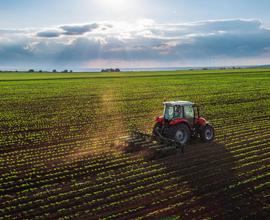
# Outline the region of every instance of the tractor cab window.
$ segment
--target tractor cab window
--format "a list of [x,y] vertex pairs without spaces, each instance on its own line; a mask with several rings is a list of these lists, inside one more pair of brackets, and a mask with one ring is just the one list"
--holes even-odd
[[195,114],[194,116],[194,111],[193,106],[184,106],[184,110],[185,118],[191,123],[193,123],[194,118]]
[[165,112],[164,113],[165,119],[169,120],[173,119],[174,115],[174,106],[166,105],[165,108]]
[[165,119],[170,120],[171,120],[175,118],[183,118],[183,110],[182,106],[176,106],[170,105],[166,105],[165,107],[165,111],[164,113]]
[[183,115],[182,106],[175,106],[175,118],[183,118]]

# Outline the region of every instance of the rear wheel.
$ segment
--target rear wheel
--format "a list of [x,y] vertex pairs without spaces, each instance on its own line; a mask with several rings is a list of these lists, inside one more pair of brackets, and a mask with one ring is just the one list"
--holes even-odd
[[156,137],[160,137],[162,131],[162,127],[161,123],[157,122],[154,126],[152,133],[153,136]]
[[201,128],[200,135],[201,140],[205,142],[210,142],[214,140],[215,135],[213,126],[212,126],[208,124],[206,125]]
[[185,124],[179,124],[179,126],[178,124],[174,130],[174,140],[175,140],[182,145],[186,145],[190,140],[191,136],[191,133],[189,127]]

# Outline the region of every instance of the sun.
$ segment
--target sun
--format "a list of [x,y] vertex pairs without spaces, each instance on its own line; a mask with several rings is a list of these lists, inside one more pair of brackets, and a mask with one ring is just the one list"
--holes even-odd
[[113,11],[120,11],[125,10],[128,6],[127,0],[100,0],[99,3],[101,5],[105,8],[109,9]]
[[126,0],[105,0],[106,4],[109,4],[107,5],[113,8],[114,7],[118,8],[116,7],[124,7],[126,4]]

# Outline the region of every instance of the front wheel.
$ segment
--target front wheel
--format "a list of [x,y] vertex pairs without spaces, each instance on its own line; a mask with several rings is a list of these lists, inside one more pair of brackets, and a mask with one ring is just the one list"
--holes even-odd
[[215,134],[213,126],[210,125],[208,124],[206,125],[201,128],[200,135],[201,140],[205,142],[210,142],[214,140]]

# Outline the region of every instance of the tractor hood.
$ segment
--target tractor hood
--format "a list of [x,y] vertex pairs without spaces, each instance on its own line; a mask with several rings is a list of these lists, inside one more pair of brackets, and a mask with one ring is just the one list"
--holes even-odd
[[207,124],[207,120],[205,118],[201,117],[195,119],[195,124],[202,126],[203,126]]

